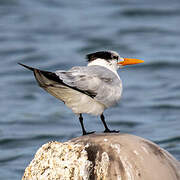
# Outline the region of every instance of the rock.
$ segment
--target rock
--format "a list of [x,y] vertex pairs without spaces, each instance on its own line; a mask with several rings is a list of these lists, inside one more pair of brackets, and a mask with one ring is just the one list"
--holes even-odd
[[26,169],[22,180],[72,180],[122,180],[180,180],[180,163],[167,152],[155,144],[149,141],[139,137],[127,134],[113,133],[107,133],[105,134],[93,134],[79,137],[64,143],[56,142],[50,142],[42,146],[37,152],[34,158]]

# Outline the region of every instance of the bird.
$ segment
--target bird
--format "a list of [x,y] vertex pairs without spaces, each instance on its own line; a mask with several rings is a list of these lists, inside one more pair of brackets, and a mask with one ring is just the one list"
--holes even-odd
[[82,131],[82,135],[92,134],[96,131],[87,132],[84,126],[83,119],[83,114],[89,114],[99,116],[104,126],[104,133],[115,133],[119,131],[109,129],[106,123],[104,114],[102,113],[109,107],[117,105],[121,97],[122,93],[122,82],[117,70],[127,65],[131,65],[145,62],[139,59],[125,58],[121,57],[117,52],[109,50],[104,51],[99,51],[90,53],[86,55],[87,62],[87,66],[75,66],[68,70],[57,70],[53,72],[42,70],[25,65],[26,64],[18,63],[18,64],[32,71],[33,71],[36,80],[41,88],[42,88],[55,97],[63,102],[68,107],[77,115],[78,115]]

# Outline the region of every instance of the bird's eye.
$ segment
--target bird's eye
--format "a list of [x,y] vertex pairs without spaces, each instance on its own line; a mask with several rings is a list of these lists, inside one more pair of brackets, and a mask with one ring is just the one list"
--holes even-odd
[[118,56],[113,56],[113,60],[114,59],[118,60]]

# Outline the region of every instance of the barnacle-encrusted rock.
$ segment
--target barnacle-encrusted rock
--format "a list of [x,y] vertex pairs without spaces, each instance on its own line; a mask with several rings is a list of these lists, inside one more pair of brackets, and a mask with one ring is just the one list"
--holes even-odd
[[105,134],[92,134],[76,138],[64,143],[56,142],[50,142],[42,146],[37,152],[34,158],[26,169],[22,179],[26,180],[89,180],[130,180],[180,180],[180,163],[169,154],[169,153],[153,143],[149,141],[136,136],[127,134],[107,133]]

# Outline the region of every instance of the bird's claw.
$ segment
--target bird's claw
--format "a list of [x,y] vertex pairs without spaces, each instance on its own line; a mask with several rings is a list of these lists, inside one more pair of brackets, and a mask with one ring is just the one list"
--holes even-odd
[[95,133],[95,131],[91,131],[93,132],[83,132],[83,135],[86,135]]
[[112,130],[106,129],[105,128],[104,133],[119,133],[121,131],[116,130]]

